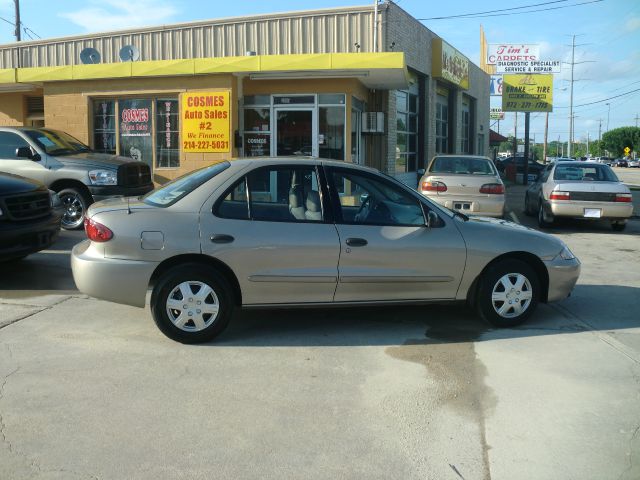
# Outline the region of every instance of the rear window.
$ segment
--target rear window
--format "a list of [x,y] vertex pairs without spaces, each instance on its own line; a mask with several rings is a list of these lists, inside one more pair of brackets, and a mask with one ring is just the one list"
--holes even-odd
[[429,172],[440,174],[450,174],[497,175],[494,166],[488,159],[476,157],[436,157],[430,165]]
[[603,181],[618,182],[619,180],[613,171],[606,165],[592,164],[579,165],[573,164],[559,164],[556,168],[554,174],[554,180],[581,181]]
[[146,195],[141,199],[147,204],[163,208],[172,205],[193,191],[201,185],[208,181],[226,169],[230,166],[230,162],[223,162],[218,164],[191,172],[172,181],[160,188],[152,191]]

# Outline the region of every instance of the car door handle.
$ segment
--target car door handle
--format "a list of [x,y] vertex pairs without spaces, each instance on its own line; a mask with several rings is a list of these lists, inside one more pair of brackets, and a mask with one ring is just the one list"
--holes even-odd
[[222,234],[215,234],[210,237],[211,242],[221,244],[230,243],[234,241],[234,237],[230,235]]
[[366,240],[362,238],[350,238],[346,239],[346,244],[349,246],[356,247],[365,246],[368,244],[367,240]]

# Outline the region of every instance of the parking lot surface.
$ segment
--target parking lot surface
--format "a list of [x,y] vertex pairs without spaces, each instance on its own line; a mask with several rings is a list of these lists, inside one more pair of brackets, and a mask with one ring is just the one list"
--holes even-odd
[[[186,346],[166,339],[154,325],[149,311],[86,298],[75,289],[69,266],[69,249],[84,237],[82,232],[65,232],[51,249],[2,267],[0,279],[0,479],[317,478],[490,479],[640,479],[640,219],[633,218],[624,232],[615,234],[607,224],[564,222],[548,231],[565,241],[583,263],[582,275],[571,297],[557,304],[541,305],[531,320],[520,328],[493,330],[464,307],[441,306],[237,312],[228,330],[212,344]],[[522,213],[523,186],[508,187],[509,219],[531,226],[536,222]]]

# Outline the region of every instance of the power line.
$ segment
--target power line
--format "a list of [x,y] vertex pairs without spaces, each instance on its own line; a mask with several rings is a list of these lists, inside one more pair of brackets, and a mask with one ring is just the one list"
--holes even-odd
[[[574,105],[574,108],[586,106],[600,103],[605,102],[609,100],[617,98],[634,93],[640,91],[640,88],[638,88],[618,95],[592,102],[582,104],[578,105]],[[570,107],[564,106],[554,106],[554,108],[568,108]]]
[[[603,0],[592,0],[583,2],[570,5],[566,5],[562,6],[539,9],[529,10],[522,12],[498,13],[490,14],[486,15],[480,14],[474,14],[458,15],[442,17],[436,17],[420,19],[416,19],[421,21],[434,20],[450,19],[461,18],[465,19],[472,18],[481,18],[505,16],[517,15],[555,10],[572,7],[602,2]],[[519,7],[522,8],[530,8],[528,7]]]
[[416,19],[421,21],[428,20],[434,20],[456,18],[467,17],[477,15],[487,14],[491,13],[507,11],[529,8],[545,5],[559,3],[563,3],[569,0],[557,0],[554,1],[524,6],[495,10],[457,15],[441,17],[435,17],[420,19]]

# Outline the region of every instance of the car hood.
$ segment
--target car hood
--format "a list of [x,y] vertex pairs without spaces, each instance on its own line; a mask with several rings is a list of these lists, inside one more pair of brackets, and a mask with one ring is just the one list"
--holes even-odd
[[39,189],[46,190],[46,186],[37,181],[16,175],[0,172],[0,192],[3,196],[35,191]]
[[565,245],[561,240],[553,236],[519,224],[502,219],[483,217],[471,217],[466,222],[456,218],[459,228],[464,237],[468,250],[488,252],[499,255],[504,253],[522,251],[534,253],[543,260],[550,260],[560,252]]
[[64,165],[72,166],[89,167],[116,169],[120,166],[126,163],[136,162],[137,161],[130,158],[115,155],[93,152],[85,152],[71,155],[64,155],[56,156],[55,159]]

